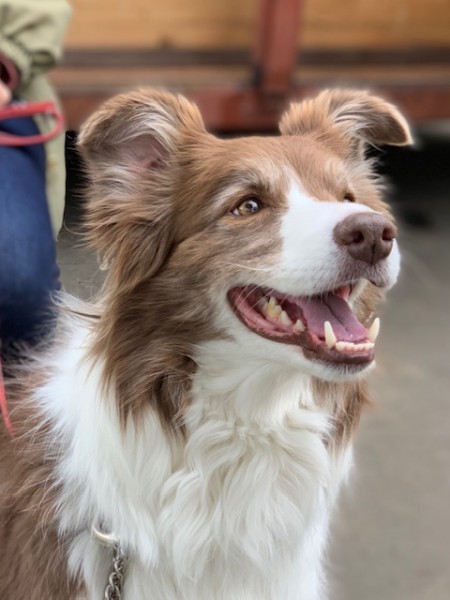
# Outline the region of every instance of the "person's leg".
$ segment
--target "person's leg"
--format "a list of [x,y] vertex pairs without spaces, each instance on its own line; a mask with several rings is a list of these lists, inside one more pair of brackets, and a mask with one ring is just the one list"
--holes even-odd
[[[0,337],[3,352],[12,344],[23,342],[34,343],[47,334],[51,326],[52,318],[51,293],[59,288],[59,272],[56,262],[56,255],[45,189],[45,151],[41,144],[27,147],[0,147]],[[33,120],[24,118],[0,122],[0,126],[2,130],[21,135],[33,135],[37,133],[36,125]]]

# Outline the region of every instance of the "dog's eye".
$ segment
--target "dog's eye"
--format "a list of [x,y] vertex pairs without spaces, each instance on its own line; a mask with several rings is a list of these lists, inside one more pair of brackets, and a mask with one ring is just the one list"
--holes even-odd
[[351,192],[347,192],[344,197],[343,200],[346,202],[355,202],[355,197],[353,193]]
[[242,201],[239,205],[232,210],[232,214],[238,216],[246,216],[254,214],[260,211],[263,206],[261,201],[256,197],[248,197]]

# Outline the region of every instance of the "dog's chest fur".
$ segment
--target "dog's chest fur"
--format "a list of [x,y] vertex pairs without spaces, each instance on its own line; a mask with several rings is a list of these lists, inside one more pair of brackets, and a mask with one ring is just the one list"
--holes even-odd
[[129,556],[124,599],[234,600],[289,599],[298,600],[318,598],[322,586],[320,560],[330,508],[349,458],[331,459],[324,442],[329,434],[328,417],[316,407],[308,378],[286,367],[258,361],[246,363],[222,341],[205,349],[192,388],[192,404],[186,416],[186,435],[166,434],[151,410],[135,425],[130,422],[122,432],[113,397],[99,397],[99,367],[83,361],[86,331],[78,330],[72,337],[72,348],[58,358],[54,368],[57,374],[41,392],[39,402],[63,448],[58,467],[58,478],[61,486],[59,526],[69,536],[69,567],[73,574],[81,573],[92,598],[102,597],[111,561],[109,554],[88,533],[92,524],[100,524],[117,534]]

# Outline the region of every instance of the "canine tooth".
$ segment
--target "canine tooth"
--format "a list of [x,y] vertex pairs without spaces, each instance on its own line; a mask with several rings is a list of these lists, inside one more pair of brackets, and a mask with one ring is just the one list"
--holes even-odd
[[368,331],[368,337],[370,341],[371,342],[375,342],[378,336],[380,329],[380,318],[378,317],[376,318],[375,318],[371,326]]
[[329,321],[325,321],[324,324],[324,330],[325,340],[327,345],[330,349],[334,347],[336,345],[337,339],[337,338],[334,332],[331,324]]
[[280,322],[284,325],[288,326],[292,325],[292,321],[291,320],[285,311],[282,311],[279,317]]
[[305,330],[305,327],[301,319],[298,319],[294,325],[294,327],[297,331],[302,332]]

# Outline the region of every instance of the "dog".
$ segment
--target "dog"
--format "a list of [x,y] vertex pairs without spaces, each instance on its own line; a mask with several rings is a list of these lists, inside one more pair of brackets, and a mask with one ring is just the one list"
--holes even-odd
[[405,118],[389,103],[364,91],[329,90],[290,106],[280,120],[280,136],[218,139],[206,131],[197,107],[182,96],[144,89],[111,98],[85,123],[77,142],[88,173],[86,235],[106,267],[106,280],[98,301],[86,305],[61,296],[56,331],[46,347],[26,357],[6,386],[15,435],[2,431],[0,458],[3,483],[0,506],[0,593],[2,600],[95,600],[103,597],[130,600],[322,600],[328,597],[323,563],[329,522],[338,492],[352,465],[352,439],[368,395],[365,377],[374,365],[374,347],[380,324],[375,311],[386,290],[395,285],[400,265],[396,226],[383,197],[383,186],[366,151],[369,145],[410,145],[411,135]]

